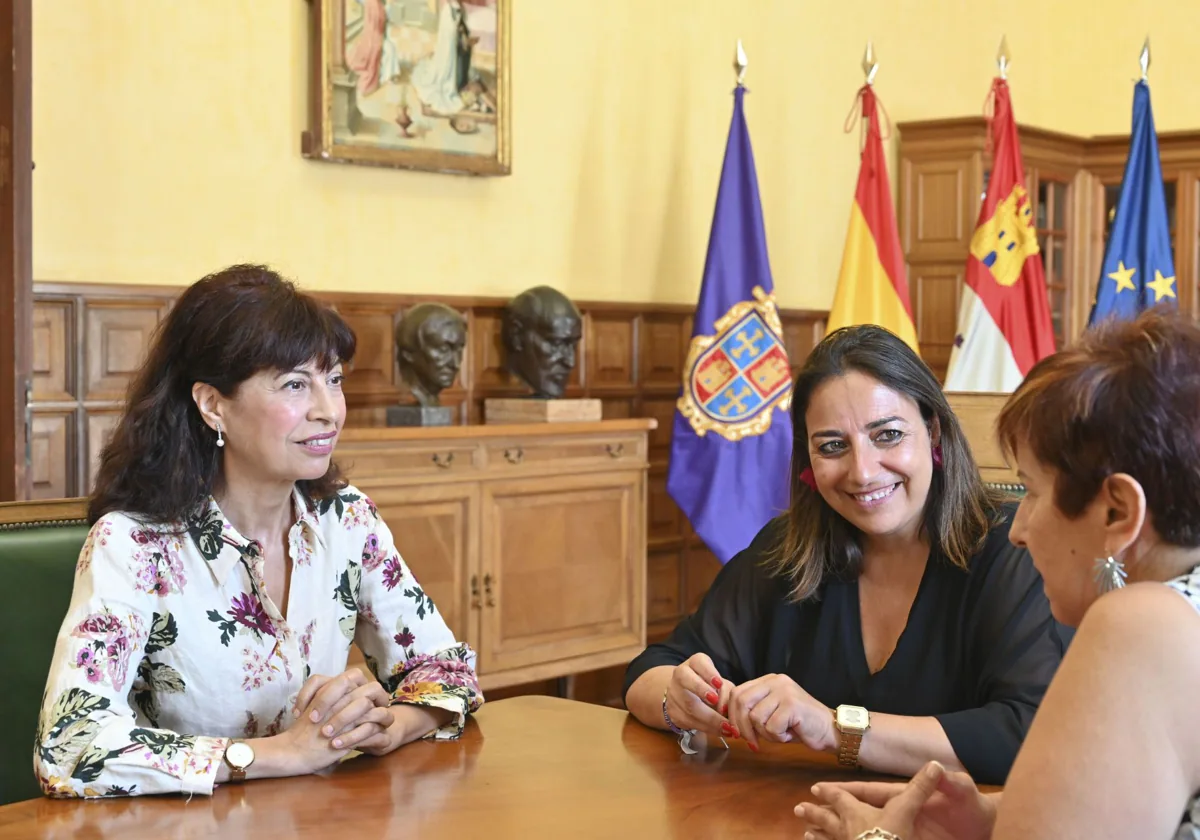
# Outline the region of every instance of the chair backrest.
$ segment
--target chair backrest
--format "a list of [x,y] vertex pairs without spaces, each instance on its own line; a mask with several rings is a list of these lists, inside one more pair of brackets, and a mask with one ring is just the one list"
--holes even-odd
[[85,499],[66,499],[41,502],[0,503],[0,639],[4,653],[4,688],[0,696],[0,805],[41,796],[32,766],[33,747],[39,711],[56,640],[72,594],[76,563],[88,531]]

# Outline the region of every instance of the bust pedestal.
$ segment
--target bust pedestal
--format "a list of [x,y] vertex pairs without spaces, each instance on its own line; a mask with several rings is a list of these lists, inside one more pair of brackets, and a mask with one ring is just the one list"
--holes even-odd
[[512,399],[491,398],[484,401],[485,424],[525,423],[588,422],[600,421],[602,417],[602,404],[600,399],[540,399],[536,398]]
[[452,408],[448,406],[396,405],[387,407],[386,422],[388,427],[421,427],[448,426],[452,425]]

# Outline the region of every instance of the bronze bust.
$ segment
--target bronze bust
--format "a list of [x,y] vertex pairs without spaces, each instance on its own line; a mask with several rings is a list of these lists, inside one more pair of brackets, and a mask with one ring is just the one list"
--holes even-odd
[[395,330],[396,350],[400,373],[421,406],[440,406],[439,393],[454,383],[461,365],[466,341],[466,320],[451,307],[438,303],[421,303],[406,312]]
[[506,364],[509,371],[532,389],[534,398],[556,399],[561,397],[576,361],[576,347],[582,336],[582,323],[579,311],[565,295],[549,286],[539,286],[527,290],[513,298],[505,309],[502,324],[502,338],[506,352]]

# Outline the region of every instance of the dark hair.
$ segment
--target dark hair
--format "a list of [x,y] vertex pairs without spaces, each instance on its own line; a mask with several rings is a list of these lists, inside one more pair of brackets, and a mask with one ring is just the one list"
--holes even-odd
[[[338,314],[264,266],[236,265],[207,276],[186,289],[157,328],[148,356],[131,384],[124,413],[100,459],[96,486],[89,503],[88,518],[92,524],[107,512],[121,511],[155,524],[182,523],[195,514],[220,477],[221,462],[214,432],[203,420],[191,394],[195,382],[210,384],[226,397],[233,395],[241,383],[263,370],[287,371],[314,360],[324,371],[352,360],[356,344],[354,332]],[[334,463],[321,479],[297,482],[300,489],[312,500],[328,497],[347,483]]]
[[1018,445],[1026,442],[1036,459],[1056,471],[1054,502],[1067,518],[1077,518],[1095,498],[1107,476],[1124,472],[1142,484],[1151,523],[1165,543],[1188,548],[1200,546],[1200,439],[1200,328],[1174,311],[1155,308],[1131,320],[1105,322],[1088,331],[1074,346],[1038,362],[1005,404],[997,420],[998,437],[1005,454],[1012,460]]
[[880,326],[866,325],[841,328],[826,336],[812,351],[797,378],[792,397],[793,438],[791,504],[784,516],[786,530],[770,556],[774,571],[792,580],[791,599],[798,602],[817,595],[826,573],[846,577],[858,574],[862,559],[861,532],[832,509],[818,492],[813,491],[799,476],[810,464],[806,412],[814,390],[828,379],[857,371],[914,400],[928,428],[938,423],[943,466],[933,471],[922,527],[931,544],[954,565],[966,569],[971,556],[982,546],[992,525],[998,521],[1003,494],[988,489],[982,481],[965,436],[933,373],[903,340]]

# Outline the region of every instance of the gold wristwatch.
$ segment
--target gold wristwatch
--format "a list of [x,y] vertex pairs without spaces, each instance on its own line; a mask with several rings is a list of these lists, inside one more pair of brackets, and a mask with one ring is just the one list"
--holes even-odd
[[839,705],[835,712],[835,726],[842,736],[838,754],[838,762],[840,766],[858,767],[858,758],[863,736],[870,727],[870,716],[867,709],[861,706]]
[[246,770],[253,762],[255,758],[253,749],[247,743],[240,741],[233,741],[227,747],[224,754],[224,759],[230,770],[230,781],[234,783],[243,783],[246,778]]

